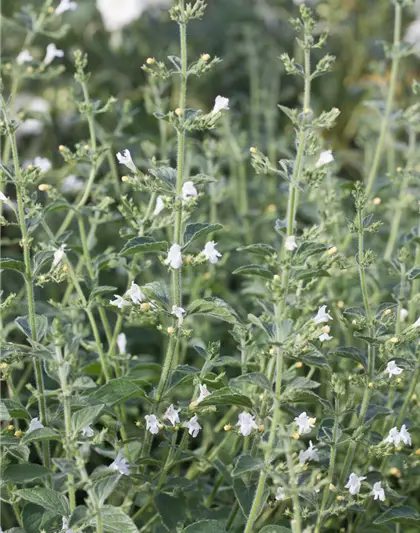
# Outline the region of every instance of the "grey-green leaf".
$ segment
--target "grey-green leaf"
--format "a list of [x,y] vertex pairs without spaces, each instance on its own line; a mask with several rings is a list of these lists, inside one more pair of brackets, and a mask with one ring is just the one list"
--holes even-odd
[[6,406],[3,401],[0,401],[0,421],[7,421],[11,419],[12,418]]
[[214,297],[208,297],[210,298],[199,299],[192,302],[187,309],[188,315],[203,315],[222,320],[232,324],[236,324],[240,321],[238,316],[234,310],[222,299]]
[[254,276],[259,277],[270,280],[273,278],[273,272],[267,268],[259,265],[250,264],[252,265],[248,265],[242,266],[236,269],[232,274],[238,274],[246,276]]
[[24,463],[22,464],[12,464],[7,466],[3,472],[3,481],[7,483],[12,483],[16,484],[29,482],[42,477],[52,474],[51,470],[39,464]]
[[178,497],[171,496],[165,493],[160,493],[155,498],[155,506],[162,520],[163,525],[171,532],[176,531],[177,525],[185,523],[186,517],[183,501]]
[[71,419],[71,424],[74,434],[77,434],[83,427],[87,426],[93,422],[103,409],[103,405],[96,405],[94,406],[90,406],[82,409],[73,413]]
[[264,463],[263,459],[258,457],[254,457],[248,454],[244,454],[239,457],[232,472],[232,477],[240,476],[246,473],[251,471],[260,470],[264,468]]
[[8,258],[1,258],[0,261],[0,269],[11,270],[17,271],[23,275],[25,275],[25,266],[24,262],[21,261],[16,259]]
[[68,517],[70,513],[70,507],[67,498],[61,493],[48,488],[38,487],[32,488],[22,489],[16,492],[21,498],[25,500],[40,506],[45,509],[59,515]]
[[107,505],[102,507],[100,511],[104,530],[110,533],[138,533],[138,530],[131,518],[125,514],[123,510],[117,507]]
[[55,440],[60,440],[60,435],[52,429],[48,428],[38,428],[40,429],[35,429],[25,434],[21,441],[21,444],[26,444],[32,442],[38,441]]
[[396,522],[399,523],[415,523],[420,522],[420,515],[418,511],[414,508],[409,506],[398,506],[392,507],[379,516],[374,522],[374,524],[380,524]]
[[136,237],[129,240],[124,246],[119,255],[126,256],[132,256],[138,253],[148,253],[152,252],[157,253],[162,252],[166,252],[168,248],[168,243],[165,241],[157,241],[150,237]]
[[223,229],[223,225],[219,224],[201,223],[191,223],[186,226],[186,228],[183,239],[184,244],[183,248],[185,249],[193,242],[198,239],[211,234],[215,232]]
[[226,533],[226,530],[220,524],[217,520],[201,520],[203,521],[196,522],[183,529],[181,533]]
[[137,385],[132,381],[126,378],[115,378],[117,379],[112,379],[106,384],[94,391],[89,395],[90,399],[103,403],[109,406],[113,406],[134,397],[145,397],[145,392]]
[[227,387],[225,387],[214,392],[199,403],[198,407],[203,407],[213,405],[225,405],[229,406],[234,405],[250,409],[252,408],[252,403],[249,397],[242,394],[238,393]]

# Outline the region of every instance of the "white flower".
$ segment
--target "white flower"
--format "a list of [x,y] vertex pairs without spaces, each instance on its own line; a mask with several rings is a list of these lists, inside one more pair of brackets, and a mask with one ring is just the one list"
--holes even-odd
[[44,428],[44,425],[40,422],[38,418],[36,417],[31,420],[28,428],[25,433],[29,433],[35,430]]
[[195,403],[198,404],[208,396],[212,394],[211,393],[207,388],[207,385],[203,384],[204,385],[200,384],[199,386],[200,390],[200,393]]
[[403,425],[401,426],[400,435],[401,441],[410,446],[411,446],[412,442],[411,440],[411,436],[407,429],[405,425]]
[[324,341],[328,341],[334,338],[331,336],[330,336],[326,331],[319,336],[319,341],[324,342]]
[[373,484],[373,489],[370,494],[374,496],[374,500],[380,499],[378,500],[382,501],[385,501],[385,492],[383,488],[381,486],[381,482],[377,482]]
[[31,62],[34,59],[28,50],[22,50],[18,55],[16,58],[16,62],[20,65]]
[[65,255],[66,244],[62,244],[54,253],[53,263],[53,267],[56,267],[62,261],[66,254]]
[[141,303],[145,298],[145,296],[138,285],[133,281],[132,281],[130,289],[125,293],[125,296],[128,296],[132,301],[134,304]]
[[120,309],[124,308],[123,307],[131,305],[130,303],[121,296],[117,295],[114,294],[115,300],[111,300],[109,301],[110,305],[112,305],[117,307]]
[[285,499],[286,497],[285,491],[283,487],[278,487],[276,493],[275,498],[277,501],[281,501]]
[[183,316],[186,310],[181,307],[178,307],[174,305],[173,307],[172,305],[172,310],[171,314],[178,318],[178,322],[179,326],[181,326],[183,322]]
[[229,99],[221,96],[217,96],[215,100],[214,106],[212,112],[210,113],[215,114],[216,114],[222,111],[223,110],[229,110]]
[[119,352],[119,354],[124,354],[126,353],[127,339],[125,334],[124,333],[120,333],[117,337],[117,344]]
[[302,464],[309,460],[318,461],[319,461],[319,459],[316,448],[313,445],[311,440],[309,443],[309,447],[305,450],[301,450],[299,454],[299,460],[301,464]]
[[349,481],[348,482],[345,486],[349,491],[350,495],[355,495],[359,493],[360,491],[361,485],[361,481],[365,480],[367,478],[365,477],[358,477],[355,473],[351,473],[349,477]]
[[83,180],[75,175],[71,175],[67,176],[63,181],[61,189],[64,193],[71,192],[77,192],[83,189],[84,188],[84,184]]
[[172,403],[167,409],[164,415],[164,419],[168,419],[171,423],[173,427],[174,426],[178,423],[180,422],[179,416],[178,413],[179,413],[181,409],[176,410],[173,405]]
[[168,253],[167,259],[165,260],[165,264],[170,266],[175,269],[179,269],[182,265],[182,261],[181,248],[179,244],[173,244],[170,249]]
[[117,159],[120,164],[124,165],[130,169],[131,171],[135,173],[137,169],[132,160],[131,154],[129,150],[125,149],[122,153],[120,152],[116,154]]
[[[64,533],[74,533],[74,531],[73,529],[69,529],[69,518],[63,517],[62,520],[62,531],[64,531]],[[1,529],[0,532],[1,533]]]
[[331,150],[327,150],[322,152],[321,153],[315,167],[318,168],[334,161],[334,158]]
[[40,157],[36,157],[33,162],[33,166],[37,167],[44,173],[48,172],[52,167],[52,165],[50,161],[46,158]]
[[386,443],[393,443],[396,447],[400,444],[401,440],[401,437],[397,427],[393,427],[389,432],[389,434],[387,438],[385,440]]
[[120,474],[125,475],[130,475],[130,472],[129,465],[122,452],[120,451],[117,455],[116,459],[108,467],[112,470],[118,471]]
[[44,60],[44,65],[48,65],[57,57],[63,57],[64,55],[64,51],[57,49],[56,45],[53,43],[51,43],[47,46],[46,53]]
[[77,3],[73,1],[69,0],[61,0],[59,5],[58,6],[55,10],[55,15],[60,15],[69,10],[73,11],[77,9]]
[[388,362],[387,367],[385,371],[388,372],[390,378],[394,375],[398,375],[402,373],[403,372],[403,368],[398,367],[395,362],[396,361],[392,360]]
[[193,181],[188,181],[183,184],[182,189],[182,195],[181,195],[183,200],[187,200],[191,198],[196,197],[198,196],[198,192],[194,185]]
[[147,415],[145,416],[146,424],[146,430],[149,430],[151,434],[158,434],[160,427],[160,425],[156,416],[152,414],[153,415]]
[[[26,113],[32,112],[41,114],[43,116],[49,114],[51,106],[48,101],[31,93],[19,93],[16,98],[15,108],[16,112],[23,111]],[[20,123],[19,127],[16,131],[17,138],[26,135],[38,135],[43,131],[44,125],[42,121],[38,118],[29,118]]]
[[258,426],[255,421],[255,417],[245,411],[243,411],[243,412],[239,414],[237,426],[240,426],[239,432],[245,437],[250,435],[252,429],[258,429]]
[[216,244],[214,241],[211,241],[207,242],[202,252],[208,261],[212,264],[216,264],[221,256],[223,255],[216,249]]
[[196,438],[199,432],[202,428],[198,422],[198,418],[197,416],[193,416],[188,422],[183,422],[183,427],[188,429],[189,430],[189,434],[194,438]]
[[294,418],[294,422],[298,425],[298,430],[299,434],[306,434],[311,432],[311,430],[314,426],[313,420],[315,420],[307,416],[306,412],[302,412],[299,416]]
[[291,235],[286,238],[284,246],[287,251],[291,251],[295,250],[298,246],[296,242],[296,237],[293,235]]
[[90,437],[94,436],[94,430],[92,429],[90,425],[86,425],[88,426],[84,426],[81,430],[82,436],[90,438]]
[[158,216],[165,208],[165,205],[163,201],[162,196],[158,196],[156,200],[156,203],[155,208],[153,214],[154,216]]
[[0,201],[8,203],[10,203],[10,199],[7,197],[6,197],[4,193],[0,191]]
[[412,327],[417,328],[419,328],[420,326],[420,318],[418,318],[415,323],[414,323]]
[[331,315],[328,313],[326,305],[322,305],[319,309],[314,319],[313,319],[315,324],[319,324],[328,322],[328,321],[333,319]]
[[111,32],[115,32],[119,31],[123,28],[139,18],[147,10],[151,8],[158,8],[170,5],[170,0],[96,0],[96,6],[101,15],[106,31]]
[[409,314],[408,310],[404,308],[403,307],[400,311],[400,319],[403,323],[406,320]]
[[404,41],[414,46],[414,50],[418,52],[420,48],[420,19],[417,19],[412,22],[408,27],[404,38]]

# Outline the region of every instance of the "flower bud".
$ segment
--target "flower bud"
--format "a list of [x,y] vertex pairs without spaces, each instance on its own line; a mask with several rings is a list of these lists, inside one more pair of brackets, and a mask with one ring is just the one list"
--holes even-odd
[[263,432],[265,428],[263,424],[262,424],[258,426],[258,431]]
[[329,255],[333,255],[337,253],[338,250],[336,246],[332,246],[334,247],[329,248],[327,252]]
[[253,146],[251,146],[249,150],[251,154],[252,153],[254,154],[257,153],[257,149]]
[[295,432],[291,434],[291,438],[293,438],[295,440],[299,440],[300,436],[298,432]]
[[206,62],[209,61],[211,56],[207,53],[201,55],[201,59]]
[[59,148],[58,148],[60,152],[64,151],[65,150],[65,146],[63,145],[59,145]]
[[167,328],[167,332],[169,335],[173,335],[175,331],[175,328],[171,327],[169,327]]
[[13,425],[8,425],[7,428],[8,431],[13,431],[14,427]]
[[22,436],[22,432],[21,430],[17,430],[14,434],[14,436],[20,438]]
[[303,366],[303,362],[300,361],[296,363],[296,368],[302,368]]
[[387,316],[391,314],[392,313],[391,308],[390,310],[389,308],[385,310],[383,314],[385,315],[383,316]]
[[399,342],[399,341],[398,337],[393,337],[390,339],[390,343],[391,342],[395,344]]
[[345,305],[343,301],[341,300],[337,302],[337,307],[341,309],[343,309]]
[[125,175],[123,177],[122,175],[121,181],[123,182],[127,182],[129,181],[129,177]]
[[381,202],[381,198],[379,197],[375,197],[373,200],[373,204],[375,205],[379,205]]
[[45,183],[38,185],[38,189],[43,192],[45,192],[49,190],[50,186],[47,184],[43,184]]
[[327,325],[322,328],[324,333],[330,333],[331,329],[330,326]]
[[9,366],[7,363],[3,362],[1,363],[0,364],[0,369],[3,370],[7,370]]
[[224,427],[225,432],[226,431],[230,431],[232,427],[230,424],[226,424]]
[[155,58],[150,57],[148,58],[147,58],[146,62],[148,65],[152,65],[155,64]]
[[145,302],[146,303],[141,303],[140,308],[141,311],[145,312],[149,311],[151,307],[149,303]]
[[175,114],[178,116],[182,116],[184,112],[183,109],[179,108],[176,108],[175,110]]

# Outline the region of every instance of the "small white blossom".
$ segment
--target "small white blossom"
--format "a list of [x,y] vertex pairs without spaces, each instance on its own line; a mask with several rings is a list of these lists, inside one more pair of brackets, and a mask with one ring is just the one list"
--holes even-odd
[[44,60],[44,65],[48,65],[57,57],[63,57],[64,55],[64,51],[57,49],[56,45],[53,43],[51,43],[47,46],[46,53]]
[[389,432],[389,434],[387,438],[385,440],[386,443],[393,443],[396,447],[400,444],[401,440],[400,434],[397,428],[398,427],[393,427]]
[[200,389],[200,393],[195,403],[198,404],[208,396],[212,394],[211,393],[207,388],[207,385],[203,384],[198,385]]
[[121,451],[119,451],[116,458],[108,467],[112,470],[118,471],[120,474],[125,475],[130,475],[130,472],[129,465],[126,459]]
[[321,153],[315,167],[318,168],[334,161],[334,158],[331,150],[327,150],[322,152]]
[[90,437],[94,436],[94,430],[92,429],[90,425],[86,425],[88,426],[84,426],[81,430],[82,436],[90,438]]
[[409,314],[408,310],[404,308],[403,307],[400,311],[400,319],[403,323],[406,320]]
[[170,249],[168,253],[167,259],[165,260],[165,264],[170,266],[175,269],[179,269],[182,265],[182,261],[181,248],[179,244],[173,244]]
[[313,423],[311,418],[307,416],[306,412],[302,412],[299,416],[294,418],[294,422],[298,425],[298,430],[299,434],[305,434],[310,433],[312,428],[314,427],[314,423]]
[[115,300],[111,300],[109,301],[110,305],[112,305],[117,307],[120,309],[122,309],[127,306],[131,305],[130,303],[121,296],[117,295],[114,294]]
[[198,192],[194,185],[193,181],[188,181],[183,184],[182,188],[182,192],[181,196],[183,200],[187,200],[191,198],[196,197],[198,196]]
[[400,433],[400,437],[403,443],[407,444],[407,445],[411,446],[412,442],[411,440],[411,436],[407,429],[405,425],[402,425],[401,428]]
[[173,427],[174,426],[178,423],[180,422],[179,416],[178,413],[179,413],[181,409],[176,410],[173,405],[172,403],[167,409],[164,415],[164,419],[168,419],[171,423]]
[[284,488],[282,487],[278,487],[276,493],[275,498],[277,501],[281,501],[285,499],[286,498],[286,494]]
[[59,5],[58,6],[55,10],[55,15],[60,15],[66,12],[67,11],[73,11],[77,9],[77,3],[73,1],[69,0],[61,0]]
[[106,31],[115,33],[120,31],[126,26],[130,24],[142,16],[142,13],[150,9],[164,8],[170,5],[170,0],[96,0],[96,6],[101,15]]
[[172,310],[171,314],[175,316],[178,320],[179,327],[180,326],[181,326],[183,322],[183,316],[185,313],[185,309],[181,308],[183,307],[173,306],[172,305]]
[[118,345],[119,354],[124,354],[126,353],[127,341],[126,335],[124,333],[120,333],[117,337],[117,347]]
[[240,427],[239,432],[245,437],[249,436],[253,428],[254,429],[258,429],[258,426],[255,421],[255,416],[253,416],[245,411],[243,411],[243,412],[239,414],[238,421],[239,422],[235,425]]
[[130,289],[125,293],[125,296],[127,296],[131,299],[133,303],[137,304],[142,302],[145,298],[145,296],[138,285],[133,281],[132,281]]
[[402,373],[403,372],[403,368],[398,367],[395,362],[396,361],[392,360],[388,362],[387,367],[385,371],[388,372],[389,378],[390,378],[394,375],[398,375]]
[[6,197],[4,193],[0,191],[0,201],[4,202],[9,204],[10,202],[10,198]]
[[319,457],[316,449],[313,445],[311,440],[309,443],[309,447],[305,450],[301,450],[299,454],[299,460],[301,464],[305,463],[307,461],[311,460],[315,461],[319,461]]
[[22,50],[18,55],[16,58],[16,62],[20,65],[31,62],[34,59],[28,50]]
[[229,110],[229,99],[221,96],[220,95],[216,97],[213,109],[211,113],[216,114],[222,111],[223,110]]
[[80,178],[75,175],[71,174],[71,175],[67,176],[63,181],[61,189],[64,193],[73,192],[78,192],[84,189],[84,181]]
[[202,252],[208,261],[212,264],[216,264],[221,256],[223,255],[216,249],[216,244],[214,241],[211,241],[207,242]]
[[348,483],[344,486],[349,490],[350,495],[355,495],[359,493],[361,488],[361,482],[367,478],[365,477],[358,477],[355,473],[351,473],[349,477]]
[[124,165],[130,169],[131,171],[135,173],[137,169],[132,160],[131,154],[129,150],[125,149],[122,153],[120,152],[116,154],[117,159],[120,164]]
[[52,165],[50,161],[46,158],[40,157],[36,157],[33,162],[33,166],[37,167],[44,173],[48,172],[52,167]]
[[[62,531],[65,533],[74,533],[74,531],[73,529],[69,529],[69,518],[65,517],[63,517],[62,520]],[[2,533],[2,531],[0,528],[0,533]]]
[[286,238],[284,246],[287,251],[294,251],[298,246],[296,242],[296,237],[293,235],[291,235]]
[[54,253],[53,263],[53,267],[56,267],[62,261],[66,254],[65,255],[66,244],[62,244]]
[[188,422],[183,422],[183,427],[188,429],[190,435],[194,438],[196,438],[202,428],[198,422],[198,418],[197,416],[193,416]]
[[414,50],[418,53],[420,49],[420,19],[416,19],[412,23],[408,25],[406,33],[404,39],[404,41],[412,45]]
[[160,425],[156,416],[152,414],[153,415],[147,415],[145,416],[146,424],[146,430],[149,430],[151,434],[158,434],[160,427]]
[[315,324],[319,324],[328,322],[328,321],[333,319],[331,315],[328,313],[326,305],[322,305],[319,309],[314,319],[313,319]]
[[324,341],[328,341],[333,339],[332,335],[331,337],[326,331],[319,336],[319,341],[324,342]]
[[374,500],[380,499],[378,500],[382,501],[385,501],[385,492],[381,485],[381,482],[377,482],[373,484],[373,489],[370,494],[374,496]]
[[154,216],[158,216],[165,208],[165,205],[163,201],[162,196],[158,196],[156,200],[156,203],[155,208],[153,214]]
[[37,417],[32,419],[31,420],[28,429],[27,428],[26,433],[29,433],[35,430],[44,428],[44,425],[40,422],[38,418]]

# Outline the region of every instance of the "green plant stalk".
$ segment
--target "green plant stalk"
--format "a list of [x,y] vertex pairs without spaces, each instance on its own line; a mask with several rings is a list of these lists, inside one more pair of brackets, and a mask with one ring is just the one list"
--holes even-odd
[[290,443],[290,438],[285,439],[286,444],[286,448],[285,452],[287,465],[288,469],[289,477],[292,493],[293,511],[294,517],[292,521],[292,529],[293,533],[301,533],[302,529],[302,522],[298,489],[297,481],[294,466]]
[[[173,240],[174,244],[179,244],[182,248],[182,218],[183,210],[181,197],[182,193],[185,153],[185,130],[182,123],[177,131],[177,166],[176,193],[178,206],[175,216],[174,235]],[[180,36],[181,62],[180,84],[179,107],[181,110],[185,110],[187,89],[187,34],[186,21],[179,22]],[[178,342],[177,333],[170,337],[162,371],[156,394],[156,403],[160,402],[164,393],[172,371],[173,362],[176,352]],[[182,273],[180,269],[173,269],[172,276],[172,305],[182,307]],[[180,9],[183,15],[185,14],[184,4],[184,0],[180,0]],[[173,322],[175,329],[177,326],[175,318]]]
[[328,484],[324,488],[321,504],[319,511],[315,529],[315,533],[320,533],[321,531],[324,511],[327,503],[330,489],[330,485],[333,481],[336,461],[337,447],[338,418],[338,405],[336,399],[335,408],[335,414],[333,430],[333,443],[331,447],[330,461],[328,473]]
[[[409,313],[408,317],[409,323],[413,323],[416,319],[417,309],[414,298],[419,294],[420,290],[420,279],[416,279],[413,281],[412,288],[410,297],[409,308]],[[420,246],[417,244],[415,261],[414,265],[420,265]]]
[[[18,220],[21,233],[25,268],[25,282],[27,298],[28,312],[32,341],[37,342],[36,316],[33,286],[31,261],[30,252],[30,240],[25,222],[22,181],[22,176],[19,161],[15,135],[10,131],[10,122],[7,113],[3,96],[0,95],[2,109],[7,131],[7,137],[9,138],[11,146],[16,183],[16,190],[18,210]],[[34,358],[33,364],[34,364],[38,400],[39,412],[42,424],[47,425],[47,409],[45,395],[44,382],[40,358]],[[43,448],[44,464],[48,469],[50,466],[50,454],[48,442],[43,442]]]

